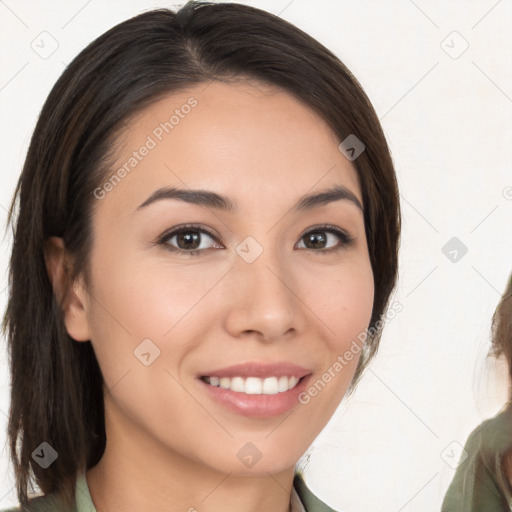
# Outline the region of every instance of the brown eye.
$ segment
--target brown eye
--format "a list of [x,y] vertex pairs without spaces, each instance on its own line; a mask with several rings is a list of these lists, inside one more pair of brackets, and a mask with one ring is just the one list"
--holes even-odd
[[301,237],[301,241],[304,240],[304,247],[299,247],[318,252],[324,253],[337,250],[347,246],[352,243],[353,239],[345,232],[332,226],[325,226],[317,228],[308,232]]
[[165,246],[169,251],[190,255],[197,255],[204,251],[213,248],[222,248],[222,246],[214,246],[218,243],[216,237],[206,229],[195,226],[184,226],[167,232],[159,239],[158,243]]
[[306,247],[310,249],[324,249],[327,243],[328,239],[327,233],[318,231],[316,232],[311,232],[304,236],[305,242]]
[[201,244],[201,235],[199,232],[187,231],[173,236],[172,238],[176,237],[176,245],[181,249],[188,250],[193,249],[197,249]]

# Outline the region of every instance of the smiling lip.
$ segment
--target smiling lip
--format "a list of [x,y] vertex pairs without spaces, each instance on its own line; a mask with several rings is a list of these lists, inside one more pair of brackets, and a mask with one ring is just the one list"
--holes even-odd
[[[252,362],[209,371],[198,376],[198,381],[209,397],[230,411],[252,418],[268,418],[278,416],[288,411],[299,404],[298,395],[305,390],[312,372],[302,367],[289,363],[274,363],[268,364]],[[263,379],[269,377],[283,377],[281,376],[296,377],[301,380],[291,389],[275,394],[249,394],[211,385],[205,381],[203,377],[227,377],[231,378],[236,377],[246,378],[251,377],[257,377]]]
[[230,377],[242,376],[240,377],[258,377],[262,378],[274,376],[280,377],[283,376],[294,376],[300,379],[301,378],[311,373],[311,371],[299,366],[287,362],[275,363],[263,363],[251,362],[249,363],[239,364],[215,370],[208,371],[200,375],[203,376]]

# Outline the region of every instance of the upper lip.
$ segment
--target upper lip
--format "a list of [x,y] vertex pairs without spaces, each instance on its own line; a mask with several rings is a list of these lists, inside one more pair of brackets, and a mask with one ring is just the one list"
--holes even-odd
[[310,374],[311,371],[297,365],[287,362],[266,363],[254,362],[248,362],[218,369],[207,371],[200,376],[233,377],[239,376],[242,377],[269,377],[274,376],[278,377],[285,376],[293,376],[300,378]]

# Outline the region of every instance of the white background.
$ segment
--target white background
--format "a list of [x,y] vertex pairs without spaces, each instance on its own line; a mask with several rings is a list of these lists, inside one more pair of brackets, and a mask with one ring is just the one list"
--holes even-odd
[[[382,122],[395,161],[401,193],[403,216],[400,280],[394,297],[404,308],[386,327],[380,352],[352,398],[340,408],[312,448],[305,478],[314,492],[334,508],[342,511],[419,512],[437,510],[454,472],[453,466],[469,432],[484,418],[494,415],[504,403],[506,390],[504,366],[488,359],[490,319],[512,269],[512,58],[512,0],[451,1],[401,0],[346,1],[269,0],[244,2],[280,15],[315,37],[343,60],[364,86]],[[56,78],[85,45],[117,23],[153,7],[173,7],[173,3],[150,1],[29,1],[0,0],[0,223],[4,228],[6,213],[38,113]],[[5,340],[1,339],[0,387],[0,509],[17,503],[5,443],[9,393]],[[2,242],[0,254],[0,310],[6,306],[6,273],[10,242],[8,235]],[[56,51],[44,60],[30,46],[45,30],[59,43]],[[456,262],[449,261],[441,249],[454,236],[466,245],[468,252]]]

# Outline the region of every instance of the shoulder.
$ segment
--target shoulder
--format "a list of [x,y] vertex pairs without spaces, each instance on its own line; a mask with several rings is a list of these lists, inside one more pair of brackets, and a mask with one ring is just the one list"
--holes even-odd
[[512,447],[512,408],[508,408],[491,418],[484,421],[472,431],[467,440],[465,447],[466,452],[474,457],[478,456],[482,463],[494,462],[495,457],[502,454]]
[[493,417],[485,420],[479,425],[474,429],[471,435],[478,434],[486,434],[490,432],[498,430],[498,431],[505,430],[510,433],[510,423],[512,420],[512,405],[511,405],[501,411]]
[[58,500],[52,494],[44,496],[40,496],[33,498],[29,501],[29,505],[28,508],[22,508],[18,505],[19,506],[13,508],[5,509],[0,510],[0,512],[67,512],[62,507]]
[[442,512],[449,512],[485,510],[489,512],[495,511],[510,510],[500,485],[501,477],[501,459],[503,455],[512,445],[512,409],[506,409],[492,418],[484,421],[474,429],[468,437],[455,474],[446,494],[443,503]]

